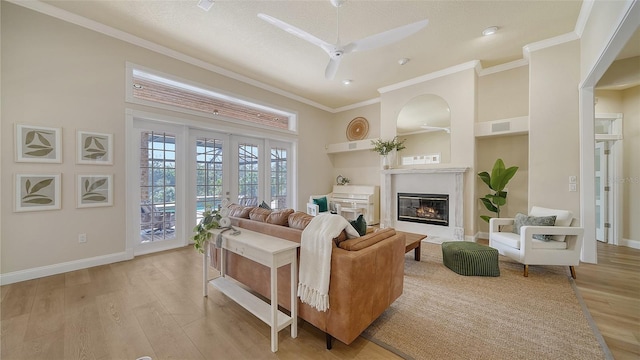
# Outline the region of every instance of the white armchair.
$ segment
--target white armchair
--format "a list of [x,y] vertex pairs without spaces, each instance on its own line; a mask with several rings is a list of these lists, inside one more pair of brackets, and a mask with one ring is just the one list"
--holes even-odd
[[[556,216],[555,226],[537,226],[525,225],[521,227],[519,235],[509,231],[500,231],[502,226],[509,225],[514,225],[514,218],[490,218],[489,246],[498,250],[500,254],[524,264],[524,276],[528,277],[528,265],[546,265],[569,266],[571,275],[575,279],[576,275],[574,266],[579,266],[580,256],[583,240],[584,228],[571,226],[573,219],[570,211],[533,207],[529,216]],[[545,241],[532,238],[536,234],[552,235],[553,240]]]
[[[311,195],[307,204],[307,214],[314,216],[316,216],[321,213],[333,210],[332,205],[330,201],[332,193],[325,195]],[[314,201],[314,199],[321,199],[325,197],[326,205],[326,210],[321,211],[319,204]]]

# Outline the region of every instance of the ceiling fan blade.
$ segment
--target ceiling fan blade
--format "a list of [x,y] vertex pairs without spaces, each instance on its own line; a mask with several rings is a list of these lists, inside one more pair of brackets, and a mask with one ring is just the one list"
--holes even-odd
[[326,68],[325,73],[325,78],[328,79],[332,79],[334,78],[339,66],[341,59],[341,57],[334,57],[332,58],[331,58]]
[[417,32],[427,26],[429,20],[425,19],[417,22],[406,25],[393,29],[358,40],[352,42],[345,46],[343,49],[345,53],[369,50],[376,48],[385,46],[403,39]]
[[334,46],[292,25],[286,23],[280,20],[268,15],[261,13],[260,12],[257,16],[263,20],[287,32],[311,43],[322,48],[325,52],[330,53],[330,51]]

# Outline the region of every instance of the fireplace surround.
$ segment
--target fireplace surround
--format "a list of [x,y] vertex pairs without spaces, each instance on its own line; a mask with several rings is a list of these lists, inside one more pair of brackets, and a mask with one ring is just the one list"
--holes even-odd
[[[470,169],[467,167],[435,167],[431,168],[397,168],[382,171],[383,176],[381,180],[381,226],[389,226],[401,231],[425,234],[431,237],[438,237],[453,240],[465,240],[464,221],[464,181],[465,173]],[[398,197],[401,193],[424,194],[439,194],[448,196],[448,225],[409,221],[405,219],[398,219]]]

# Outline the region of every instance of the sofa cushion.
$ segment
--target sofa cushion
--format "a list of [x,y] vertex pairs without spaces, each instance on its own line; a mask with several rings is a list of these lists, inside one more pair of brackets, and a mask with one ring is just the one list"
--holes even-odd
[[241,205],[236,204],[232,204],[228,207],[230,211],[229,216],[233,217],[244,218],[249,218],[249,214],[253,207],[245,207]]
[[313,218],[313,216],[303,212],[297,211],[289,215],[288,221],[289,227],[296,229],[303,230],[309,223]]
[[249,215],[249,219],[262,222],[266,222],[266,220],[269,215],[272,211],[258,207],[254,207],[250,212]]
[[277,225],[288,226],[288,219],[291,214],[293,214],[294,210],[292,209],[284,209],[280,210],[277,210],[271,211],[271,213],[267,216],[266,221],[268,223]]
[[[530,216],[556,216],[555,226],[563,226],[567,227],[571,225],[573,218],[572,211],[553,209],[545,208],[541,207],[533,206],[530,212]],[[566,235],[552,235],[552,240],[559,241],[564,241]]]
[[328,211],[328,204],[327,197],[325,196],[317,198],[313,198],[313,203],[317,205],[318,205],[318,211],[322,213]]
[[[521,236],[510,232],[492,232],[492,242],[497,242],[497,243],[511,247],[515,249],[520,249],[521,240]],[[567,248],[567,244],[565,242],[551,241],[544,241],[533,239],[532,243],[533,249],[546,249],[563,250]]]
[[[520,228],[527,225],[538,226],[554,226],[556,220],[556,216],[529,216],[519,213],[517,213],[514,220],[513,233],[520,235]],[[533,237],[535,239],[545,241],[551,241],[552,239],[551,235],[539,234],[534,234]]]
[[361,236],[365,235],[367,232],[367,226],[366,221],[361,213],[356,220],[350,221],[350,223],[359,234]]
[[385,228],[378,231],[373,232],[361,237],[349,239],[341,242],[337,245],[342,249],[350,251],[355,251],[360,250],[375,244],[396,234],[395,229],[391,228]]

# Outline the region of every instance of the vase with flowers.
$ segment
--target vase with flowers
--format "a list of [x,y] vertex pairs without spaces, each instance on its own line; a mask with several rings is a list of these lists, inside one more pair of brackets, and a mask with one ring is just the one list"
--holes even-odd
[[373,140],[371,142],[373,146],[372,151],[375,151],[383,157],[383,169],[389,169],[391,166],[391,161],[390,156],[395,150],[396,154],[399,150],[405,149],[404,143],[407,139],[399,140],[396,135],[392,140],[385,141],[381,139]]

